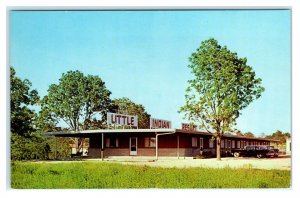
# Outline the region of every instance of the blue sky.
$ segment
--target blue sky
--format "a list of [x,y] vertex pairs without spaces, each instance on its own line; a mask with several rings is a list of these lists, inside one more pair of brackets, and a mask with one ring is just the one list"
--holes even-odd
[[50,84],[57,83],[62,74],[70,70],[79,70],[86,74],[98,75],[106,82],[106,86],[112,93],[112,98],[127,97],[139,104],[143,104],[149,114],[156,118],[171,120],[173,127],[180,128],[183,121],[182,115],[177,113],[179,109],[185,102],[184,95],[188,80],[192,78],[188,66],[188,58],[199,46],[202,41],[212,37],[218,40],[221,45],[225,45],[232,51],[237,52],[239,57],[246,57],[266,89],[261,98],[253,102],[244,110],[237,122],[236,128],[244,132],[250,131],[257,135],[270,134],[277,130],[291,132],[291,81],[290,10],[259,10],[205,11],[73,11],[10,11],[10,65],[14,66],[19,76],[30,80],[41,96],[46,95]]

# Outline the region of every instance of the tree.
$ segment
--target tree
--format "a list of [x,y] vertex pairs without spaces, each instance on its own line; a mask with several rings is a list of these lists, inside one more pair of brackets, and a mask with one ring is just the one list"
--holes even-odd
[[245,138],[246,137],[249,137],[254,138],[256,136],[251,132],[248,132],[244,133]]
[[36,129],[36,120],[37,116],[35,112],[29,107],[37,104],[39,100],[38,92],[35,90],[31,90],[32,83],[28,79],[22,80],[16,76],[16,72],[14,68],[10,66],[10,112],[11,146],[11,159],[14,160],[44,159],[46,154],[46,144],[45,140]]
[[260,133],[259,137],[264,138],[266,137],[264,136],[266,136],[264,132]]
[[[106,114],[111,104],[110,96],[111,92],[106,88],[105,84],[100,77],[90,75],[84,76],[84,74],[79,71],[68,71],[67,73],[63,73],[61,78],[59,80],[59,84],[51,84],[48,90],[48,94],[43,98],[42,105],[42,109],[48,117],[49,119],[53,119],[57,122],[62,120],[68,125],[71,130],[76,131],[81,130],[79,129],[85,130],[89,129],[96,121],[96,115],[100,116],[100,122],[98,122],[99,128],[105,124]],[[78,146],[78,151],[82,145],[83,146],[84,139],[79,139],[79,141],[74,143]]]
[[74,138],[66,137],[61,138],[59,137],[46,137],[42,134],[45,132],[54,131],[67,131],[66,129],[61,127],[57,127],[58,122],[57,121],[54,116],[52,117],[47,108],[43,108],[37,115],[37,117],[34,123],[36,128],[36,135],[44,141],[42,141],[45,147],[44,152],[45,150],[45,159],[54,159],[55,157],[55,150],[57,153],[56,157],[63,158],[69,157],[70,155],[70,149],[69,145],[74,142]]
[[184,112],[187,119],[194,122],[198,122],[202,128],[204,128],[208,131],[213,133],[217,143],[217,159],[220,160],[221,158],[220,142],[224,132],[229,131],[235,124],[237,118],[241,115],[241,110],[248,106],[252,101],[259,98],[264,89],[261,85],[261,79],[255,77],[255,73],[249,65],[247,65],[247,58],[238,58],[237,54],[228,50],[226,46],[223,47],[218,44],[217,40],[212,38],[202,42],[200,47],[193,53],[189,59],[190,63],[189,67],[194,77],[194,79],[188,81],[188,85],[185,96],[186,104],[180,108],[180,112]]
[[244,135],[241,131],[237,131],[236,134],[238,136],[244,136]]
[[27,107],[30,105],[33,105],[37,103],[39,99],[38,92],[35,90],[30,90],[32,85],[28,79],[22,80],[18,77],[16,75],[15,69],[12,67],[10,67],[10,115],[11,133],[18,134],[23,136],[28,134],[29,132],[33,131],[33,126],[32,122],[35,117],[34,111]]
[[138,128],[143,128],[141,129],[149,128],[150,124],[150,116],[145,110],[144,106],[140,104],[136,104],[129,99],[127,98],[121,98],[119,99],[114,99],[112,103],[115,108],[116,112],[117,113],[131,115],[137,115],[138,117]]
[[271,135],[266,136],[265,138],[269,139],[278,140],[279,140],[279,143],[278,144],[283,147],[285,147],[286,142],[286,138],[290,138],[290,133],[287,132],[285,133],[279,130],[278,130]]

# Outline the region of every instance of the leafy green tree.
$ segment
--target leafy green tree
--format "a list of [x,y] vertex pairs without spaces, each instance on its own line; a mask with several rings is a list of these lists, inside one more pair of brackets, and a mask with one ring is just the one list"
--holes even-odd
[[[88,75],[86,76],[79,71],[68,71],[67,73],[63,73],[61,78],[59,80],[59,84],[51,84],[48,90],[48,94],[43,99],[41,107],[48,118],[48,120],[59,122],[62,120],[68,125],[70,129],[74,131],[90,129],[95,123],[96,115],[99,114],[101,121],[97,123],[100,129],[105,124],[106,114],[110,107],[111,103],[110,96],[111,92],[106,87],[104,82],[97,76]],[[83,145],[84,139],[75,139],[75,144],[78,145],[78,151]]]
[[42,104],[42,111],[48,112],[46,114],[48,114],[49,118],[53,119],[57,121],[63,120],[67,123],[71,130],[77,131],[80,129],[84,130],[89,129],[89,125],[93,120],[94,116],[98,113],[100,114],[102,123],[104,123],[106,116],[105,116],[109,108],[111,103],[110,96],[111,92],[106,88],[105,84],[100,77],[90,75],[84,76],[84,74],[78,71],[68,71],[65,75],[65,72],[59,80],[59,85],[53,84],[49,86],[48,93],[43,99]]
[[280,141],[277,143],[279,148],[281,149],[285,148],[286,144],[286,138],[290,138],[291,137],[290,133],[287,132],[285,133],[279,130],[278,130],[271,135],[266,136],[265,138],[269,139],[278,140]]
[[57,127],[56,125],[58,124],[56,119],[52,117],[47,108],[43,108],[38,114],[36,119],[34,123],[36,128],[36,135],[41,139],[43,144],[44,144],[44,153],[45,151],[44,158],[47,159],[55,159],[55,150],[57,153],[56,157],[59,158],[65,158],[70,157],[71,148],[68,146],[73,143],[75,139],[74,138],[66,137],[61,138],[59,137],[47,137],[43,135],[44,132],[55,131],[66,131],[66,129],[65,128]]
[[259,137],[264,138],[266,137],[264,136],[266,136],[264,132],[260,133]]
[[252,138],[256,136],[251,132],[247,132],[243,134],[245,135],[243,136],[247,137],[251,137]]
[[255,73],[249,65],[247,65],[247,58],[238,58],[237,54],[228,50],[226,46],[223,47],[218,44],[217,40],[212,38],[202,42],[200,47],[193,53],[189,59],[190,63],[189,67],[194,77],[193,79],[188,81],[188,85],[185,96],[186,104],[182,107],[181,107],[179,112],[184,112],[187,119],[196,123],[198,122],[202,128],[204,128],[208,131],[213,133],[217,143],[217,159],[220,160],[221,158],[220,142],[224,132],[229,131],[236,124],[236,119],[240,116],[241,110],[248,106],[252,101],[260,97],[264,89],[261,85],[261,78],[256,78]]
[[16,76],[16,72],[14,68],[10,66],[10,118],[11,140],[11,160],[16,160],[43,159],[46,158],[46,143],[45,139],[36,129],[36,122],[37,114],[29,107],[36,105],[39,99],[38,92],[35,90],[31,90],[32,83],[27,79],[23,80]]
[[112,103],[115,109],[116,113],[131,115],[137,115],[138,117],[138,128],[145,129],[145,128],[149,128],[150,124],[150,116],[145,110],[144,106],[140,104],[137,104],[131,101],[130,99],[126,98],[121,98],[119,99],[114,99]]
[[10,122],[11,132],[21,135],[25,135],[34,130],[32,122],[35,117],[34,111],[27,107],[30,105],[33,105],[37,103],[39,99],[38,92],[35,90],[31,90],[32,83],[28,79],[22,80],[18,77],[16,75],[15,69],[12,67],[10,67]]
[[244,135],[241,131],[237,131],[236,134],[238,136],[244,136]]

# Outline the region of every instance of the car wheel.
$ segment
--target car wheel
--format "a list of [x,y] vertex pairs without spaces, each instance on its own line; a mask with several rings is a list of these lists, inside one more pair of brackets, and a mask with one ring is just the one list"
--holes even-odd
[[257,154],[257,158],[262,158],[264,156],[261,154]]
[[241,155],[237,152],[235,152],[234,155],[234,157],[239,157]]

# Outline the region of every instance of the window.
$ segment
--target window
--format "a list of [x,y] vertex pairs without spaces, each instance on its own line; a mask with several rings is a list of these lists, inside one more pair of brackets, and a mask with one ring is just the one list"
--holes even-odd
[[105,140],[106,144],[105,142],[105,147],[110,147],[110,138],[106,138],[106,142]]
[[119,147],[119,138],[106,138],[105,145],[105,147],[110,148],[108,147],[115,148]]
[[227,147],[227,148],[231,148],[231,140],[228,140]]
[[244,141],[241,141],[241,148],[245,147],[244,146]]
[[115,147],[119,147],[119,138],[116,138],[115,141],[116,145],[115,143]]
[[255,150],[256,147],[254,146],[248,146],[247,149],[247,151]]
[[233,148],[234,150],[235,146],[235,140],[232,140],[231,144],[231,148]]
[[240,148],[241,144],[240,146],[240,141],[237,141],[237,148]]
[[224,140],[221,140],[221,148],[224,148]]
[[226,139],[224,140],[225,144],[225,148],[227,148],[228,144],[226,143],[228,143]]
[[145,145],[145,147],[155,147],[156,145],[156,138],[154,137],[148,137],[144,139]]
[[209,140],[209,148],[214,148],[214,140],[213,142],[210,138]]
[[192,147],[197,147],[197,138],[196,137],[192,137]]
[[200,138],[200,149],[203,149],[203,138]]

